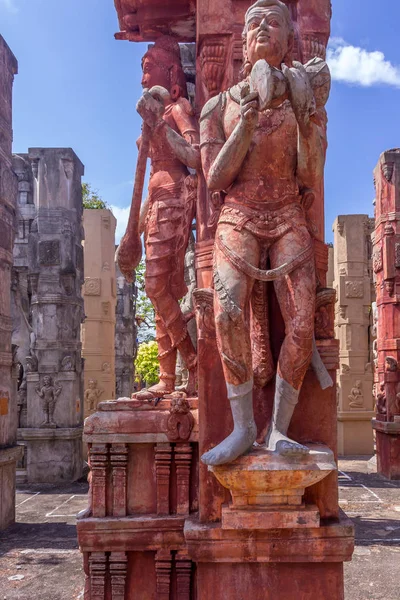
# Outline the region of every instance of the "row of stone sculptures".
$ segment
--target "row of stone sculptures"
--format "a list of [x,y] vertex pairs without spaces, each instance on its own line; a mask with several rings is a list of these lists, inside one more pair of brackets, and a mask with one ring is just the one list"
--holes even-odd
[[[186,291],[183,260],[194,215],[197,179],[192,170],[205,177],[212,203],[211,212],[217,224],[214,249],[214,307],[217,341],[234,422],[233,432],[219,445],[202,456],[203,463],[214,465],[230,462],[249,449],[257,439],[253,410],[253,384],[263,388],[276,374],[273,416],[265,442],[268,449],[286,455],[307,453],[309,449],[286,436],[307,368],[312,364],[323,388],[333,384],[319,356],[314,339],[314,322],[317,291],[320,287],[315,267],[313,238],[315,231],[308,212],[322,187],[326,146],[325,107],[330,87],[329,71],[324,60],[315,58],[305,65],[292,60],[294,37],[293,24],[287,6],[278,0],[258,0],[247,10],[243,35],[244,48],[243,79],[236,85],[206,102],[200,117],[200,136],[194,111],[188,100],[178,44],[169,37],[159,38],[142,60],[144,92],[136,107],[143,120],[136,183],[128,227],[119,249],[119,268],[128,278],[140,258],[140,232],[144,230],[146,257],[146,291],[155,308],[160,367],[160,382],[143,393],[148,400],[168,394],[174,389],[176,355],[179,350],[189,371],[188,394],[195,392],[196,354],[179,301]],[[270,349],[265,288],[266,282],[273,282],[286,333],[275,369]],[[152,158],[148,196],[138,222],[138,204],[141,200],[141,155],[145,151]]]

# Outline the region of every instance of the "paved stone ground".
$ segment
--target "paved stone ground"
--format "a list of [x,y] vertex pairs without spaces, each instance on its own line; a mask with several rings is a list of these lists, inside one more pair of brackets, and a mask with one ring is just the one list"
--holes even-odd
[[[87,483],[78,483],[62,486],[41,485],[19,486],[17,496],[17,523],[0,536],[0,600],[76,600],[83,599],[83,580],[81,556],[78,549],[75,528],[75,514],[86,507]],[[352,562],[345,565],[346,600],[400,600],[399,568],[400,564],[400,482],[386,482],[375,474],[368,474],[367,459],[340,460],[340,490],[341,506],[354,522],[356,530],[356,548]],[[332,600],[327,598],[316,600]]]

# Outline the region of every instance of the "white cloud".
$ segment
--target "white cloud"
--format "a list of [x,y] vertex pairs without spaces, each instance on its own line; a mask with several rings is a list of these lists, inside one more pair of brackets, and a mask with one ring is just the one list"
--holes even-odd
[[342,38],[332,38],[329,44],[327,54],[327,61],[331,70],[332,78],[334,80],[365,87],[377,85],[388,85],[400,88],[400,66],[393,65],[390,61],[386,60],[384,53],[380,51],[376,51],[370,52],[360,47],[353,46],[347,43]]
[[4,8],[9,12],[16,13],[18,10],[15,0],[0,0],[0,10],[2,7]]
[[124,234],[126,229],[127,224],[129,215],[130,207],[124,207],[122,208],[117,206],[111,205],[112,212],[117,220],[116,233],[116,244],[119,244],[121,238]]

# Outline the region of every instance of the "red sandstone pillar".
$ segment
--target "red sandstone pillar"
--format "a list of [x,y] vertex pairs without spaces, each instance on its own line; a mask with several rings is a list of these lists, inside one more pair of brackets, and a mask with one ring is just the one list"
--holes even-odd
[[377,468],[379,473],[390,479],[400,479],[400,374],[399,370],[400,352],[400,184],[400,149],[394,149],[383,153],[374,172],[374,177],[376,190],[373,265],[375,275],[376,297],[378,315],[377,328],[377,358],[375,362],[375,389],[377,414],[372,424],[376,432]]

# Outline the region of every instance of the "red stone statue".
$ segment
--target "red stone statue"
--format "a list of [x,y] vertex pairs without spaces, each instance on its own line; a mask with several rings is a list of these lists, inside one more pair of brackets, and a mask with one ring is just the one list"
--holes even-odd
[[223,442],[202,456],[203,463],[214,465],[230,462],[249,449],[256,440],[256,427],[253,414],[253,383],[263,387],[275,373],[269,344],[265,283],[272,280],[285,324],[286,335],[281,348],[277,368],[273,417],[266,439],[267,449],[288,455],[308,452],[307,448],[290,439],[286,435],[306,371],[312,361],[323,387],[333,384],[321,366],[314,340],[314,319],[317,288],[312,233],[307,214],[323,176],[326,142],[317,111],[327,101],[330,84],[329,71],[320,58],[305,66],[291,59],[294,39],[293,24],[287,7],[279,0],[258,0],[246,12],[244,33],[244,81],[208,101],[203,110],[200,121],[202,165],[210,192],[220,192],[224,199],[216,233],[214,257],[214,304],[217,339],[234,421],[234,430]]
[[[184,258],[194,214],[197,189],[196,176],[189,174],[188,168],[200,169],[200,155],[198,145],[198,128],[191,105],[187,99],[186,82],[181,63],[179,44],[171,38],[166,36],[158,39],[153,47],[147,51],[142,61],[144,93],[136,106],[145,123],[141,141],[142,151],[148,135],[150,139],[149,153],[151,160],[151,172],[147,199],[141,212],[140,219],[144,233],[146,256],[146,271],[145,278],[146,292],[156,311],[156,335],[159,349],[160,377],[159,383],[140,393],[149,399],[163,396],[174,391],[176,355],[179,350],[189,371],[188,394],[195,393],[196,353],[188,333],[185,318],[180,309],[179,300],[187,291],[184,279]],[[120,244],[118,258],[121,271],[128,277],[137,263],[134,258],[140,245],[140,235],[142,231],[135,214],[129,221],[126,233]]]

